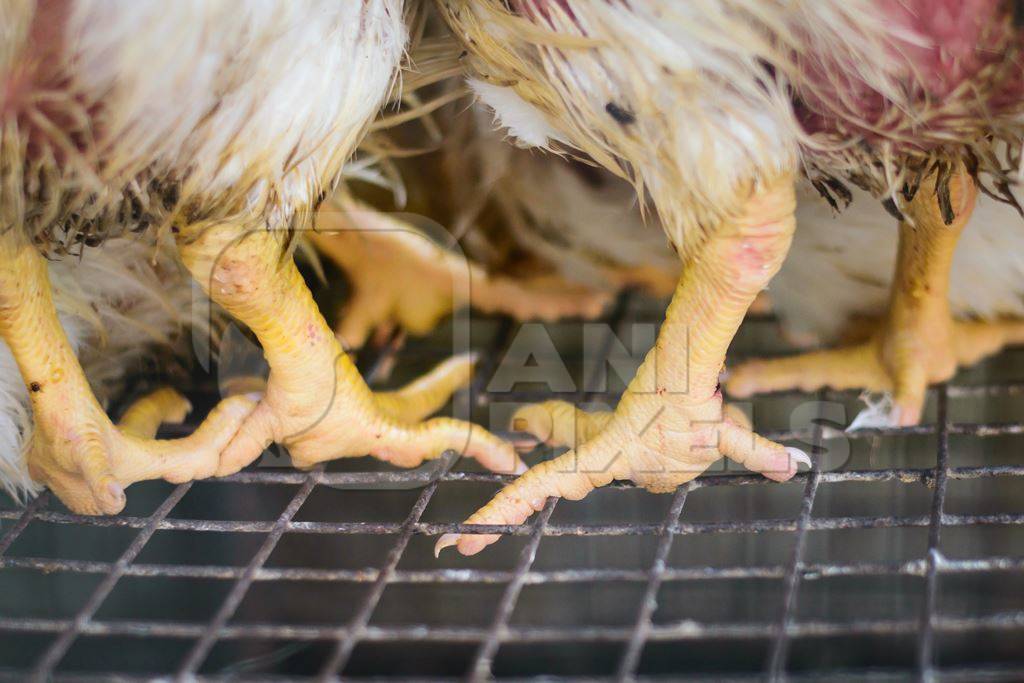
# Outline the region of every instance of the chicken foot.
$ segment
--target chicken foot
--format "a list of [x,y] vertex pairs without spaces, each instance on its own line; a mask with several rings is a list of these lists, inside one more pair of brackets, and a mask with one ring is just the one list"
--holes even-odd
[[352,286],[352,294],[339,316],[336,332],[349,349],[361,347],[373,333],[380,339],[398,327],[418,336],[427,334],[462,302],[484,313],[509,315],[520,321],[537,319],[549,321],[575,316],[595,318],[611,298],[607,293],[568,283],[553,274],[521,279],[486,274],[479,266],[432,242],[408,224],[351,200],[339,200],[342,205],[319,211],[316,231],[309,233],[310,240],[321,254],[344,271]]
[[[760,437],[726,413],[717,381],[727,348],[751,303],[779,268],[792,240],[794,200],[792,178],[784,178],[754,194],[743,208],[741,219],[719,228],[684,267],[659,337],[609,418],[593,415],[586,418],[588,439],[557,458],[538,464],[502,490],[486,505],[466,520],[467,524],[519,524],[544,505],[549,495],[579,500],[595,488],[617,480],[631,480],[653,492],[668,492],[699,475],[723,455],[774,480],[784,481],[795,475],[797,462],[810,463],[805,454]],[[497,535],[444,534],[436,544],[435,553],[454,544],[463,555],[473,555],[498,539]]]
[[52,297],[45,260],[19,228],[10,228],[0,234],[0,334],[12,352],[29,393],[35,424],[24,455],[31,479],[48,486],[71,510],[83,514],[115,514],[126,505],[124,488],[136,481],[163,478],[174,483],[209,476],[217,469],[219,455],[255,404],[246,397],[234,397],[221,402],[193,434],[175,440],[153,440],[154,421],[183,417],[181,402],[151,399],[133,412],[122,429],[114,425],[97,401],[59,321]]
[[906,221],[900,223],[897,261],[887,314],[862,342],[848,347],[808,353],[781,359],[747,361],[733,369],[725,385],[729,394],[742,398],[758,393],[791,389],[811,391],[827,386],[838,390],[855,388],[892,393],[894,409],[889,418],[896,426],[911,426],[920,422],[928,385],[950,379],[959,367],[970,365],[1010,344],[1024,341],[1024,321],[955,321],[951,314],[948,296],[950,269],[956,244],[973,211],[977,191],[969,175],[962,168],[950,181],[950,201],[955,217],[949,225],[944,222],[934,178],[923,184],[905,208]]
[[462,357],[450,361],[418,381],[396,392],[372,393],[320,313],[292,258],[283,252],[283,233],[229,223],[190,227],[178,233],[181,258],[212,299],[256,333],[271,369],[264,397],[223,453],[217,475],[234,473],[255,460],[274,441],[289,449],[294,466],[305,468],[336,458],[370,455],[403,467],[415,466],[451,450],[473,457],[494,471],[511,472],[525,470],[511,446],[478,426],[448,418],[421,419],[444,404],[451,393],[468,379],[472,358]]
[[[516,410],[511,420],[511,426],[514,431],[530,434],[543,444],[554,448],[563,447],[574,448],[592,439],[605,429],[615,414],[614,411],[584,411],[570,402],[559,400],[553,400],[527,405]],[[723,407],[723,417],[746,429],[752,429],[752,423],[745,413],[734,405],[726,404]]]

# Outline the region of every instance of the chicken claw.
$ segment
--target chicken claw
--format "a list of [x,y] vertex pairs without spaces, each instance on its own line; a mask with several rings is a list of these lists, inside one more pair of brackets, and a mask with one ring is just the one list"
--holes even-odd
[[742,398],[759,393],[796,389],[808,393],[827,386],[837,390],[862,389],[871,392],[893,394],[892,412],[886,418],[886,426],[912,426],[920,423],[928,385],[945,381],[953,377],[958,367],[969,366],[1011,344],[1024,343],[1024,321],[956,321],[951,318],[936,315],[914,323],[895,324],[890,317],[865,343],[856,346],[808,353],[786,358],[749,361],[732,370],[726,386],[731,395]]
[[[549,402],[521,410],[517,415],[528,431],[549,424],[553,427],[544,440],[577,445],[573,450],[536,466],[505,488],[466,521],[470,524],[518,524],[543,507],[549,495],[578,500],[595,488],[617,480],[630,480],[653,492],[667,492],[699,475],[723,455],[775,481],[786,481],[796,473],[798,463],[811,464],[807,455],[754,434],[746,423],[725,408],[717,382],[727,348],[752,301],[778,269],[792,239],[794,198],[791,179],[786,178],[752,196],[738,220],[708,237],[684,268],[659,336],[613,413],[584,414],[567,403]],[[434,552],[455,544],[463,555],[475,554],[499,538],[495,535],[446,534],[439,539]]]
[[294,466],[304,468],[339,457],[371,455],[400,467],[415,467],[450,450],[477,458],[483,464],[494,471],[520,473],[526,470],[510,445],[476,425],[448,418],[423,419],[442,407],[454,392],[468,383],[475,360],[471,353],[448,359],[420,378],[397,390],[372,393],[352,390],[351,385],[362,380],[351,366],[347,355],[340,356],[338,362],[340,403],[321,413],[310,409],[317,402],[314,395],[299,396],[282,393],[271,380],[266,395],[236,439],[223,453],[217,476],[234,473],[252,462],[273,439],[288,447]]
[[141,435],[138,424],[121,427],[114,426],[100,407],[84,399],[59,418],[50,419],[37,411],[35,428],[26,455],[30,476],[53,490],[69,509],[82,514],[117,514],[126,503],[124,488],[135,482],[161,478],[174,483],[206,478],[213,475],[218,465],[221,450],[227,445],[255,404],[251,399],[239,396],[226,399],[213,410],[195,432],[183,438],[168,440],[157,440]]
[[524,469],[512,446],[471,423],[447,418],[422,419],[446,403],[451,393],[468,380],[474,359],[468,355],[451,359],[424,377],[397,391],[374,393],[367,386],[337,338],[324,321],[291,257],[282,257],[282,235],[258,228],[251,231],[228,223],[182,230],[178,246],[184,263],[218,303],[252,329],[261,342],[271,370],[263,398],[222,453],[217,475],[233,474],[253,461],[274,441],[288,448],[294,465],[302,468],[337,458],[371,455],[399,466],[412,467],[451,450],[473,457],[492,470],[511,473]]
[[732,369],[725,389],[735,397],[747,397],[756,393],[793,389],[811,391],[827,386],[838,390],[854,388],[893,393],[893,411],[886,419],[894,426],[911,426],[920,422],[928,384],[949,380],[960,366],[970,365],[1008,344],[1024,342],[1024,321],[955,321],[951,316],[948,295],[950,269],[956,244],[972,213],[977,189],[963,170],[950,181],[950,203],[956,214],[948,226],[943,219],[934,178],[923,184],[903,212],[911,219],[900,223],[900,243],[889,308],[885,318],[857,345],[778,359],[749,361]]
[[509,315],[518,320],[553,320],[574,316],[596,318],[611,298],[607,293],[568,283],[553,274],[520,279],[489,275],[477,265],[434,243],[410,225],[349,199],[339,199],[340,206],[320,210],[317,220],[317,231],[308,235],[320,253],[344,270],[352,286],[352,295],[342,311],[335,331],[348,348],[360,348],[372,333],[385,334],[398,327],[420,337],[429,332],[459,305],[465,303],[482,312]]
[[[775,481],[787,481],[797,470],[797,463],[811,464],[807,455],[797,449],[781,446],[757,435],[725,414],[720,392],[709,399],[699,403],[667,400],[658,395],[626,395],[614,413],[605,413],[589,423],[591,427],[608,417],[604,428],[573,450],[536,466],[497,494],[488,504],[466,520],[466,524],[520,524],[534,512],[541,510],[550,495],[578,501],[594,489],[616,480],[630,480],[655,493],[669,492],[700,474],[723,455]],[[448,535],[441,537],[434,552],[455,544],[463,555],[473,555],[498,539],[497,535]]]
[[33,411],[34,428],[24,454],[31,479],[48,486],[71,510],[84,514],[113,514],[121,511],[126,501],[124,487],[138,481],[161,478],[176,482],[209,476],[215,471],[221,452],[255,404],[242,396],[223,401],[191,436],[173,440],[155,440],[151,438],[161,420],[182,420],[188,404],[178,395],[164,391],[145,398],[127,412],[123,429],[113,425],[93,394],[61,326],[52,299],[45,260],[17,228],[0,235],[0,334],[11,350],[28,389]]

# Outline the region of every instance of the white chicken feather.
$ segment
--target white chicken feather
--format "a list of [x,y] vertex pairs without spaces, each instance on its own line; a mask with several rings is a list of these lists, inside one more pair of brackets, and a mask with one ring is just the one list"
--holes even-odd
[[[343,2],[332,0],[297,0],[293,2],[111,2],[107,0],[76,0],[65,8],[50,8],[51,3],[13,3],[3,23],[15,40],[0,64],[0,75],[19,83],[18,70],[44,57],[54,62],[36,70],[23,90],[8,88],[4,109],[23,112],[19,125],[46,142],[41,153],[56,156],[37,160],[62,179],[50,201],[66,201],[74,191],[99,193],[91,202],[99,212],[108,201],[121,202],[123,194],[146,195],[146,179],[177,183],[177,203],[208,213],[214,205],[220,214],[246,211],[286,228],[294,212],[331,188],[339,169],[381,104],[396,73],[406,40],[401,1]],[[23,160],[18,153],[7,157],[5,173],[20,175]],[[36,104],[37,90],[48,88],[45,108]],[[71,153],[71,138],[92,142]],[[11,225],[23,216],[4,216]],[[78,122],[80,130],[68,130],[70,121]]]
[[[657,216],[645,216],[632,185],[602,168],[583,165],[535,150],[520,149],[502,140],[500,134],[489,129],[485,112],[477,109],[478,136],[474,141],[474,148],[494,196],[508,215],[507,227],[522,248],[541,257],[568,280],[600,288],[623,284],[616,276],[630,269],[661,273],[669,283],[664,294],[672,289],[680,265],[658,225]],[[531,136],[541,131],[520,120],[517,127],[507,127],[508,135],[521,139],[525,128]],[[509,126],[508,118],[504,115],[499,124]]]

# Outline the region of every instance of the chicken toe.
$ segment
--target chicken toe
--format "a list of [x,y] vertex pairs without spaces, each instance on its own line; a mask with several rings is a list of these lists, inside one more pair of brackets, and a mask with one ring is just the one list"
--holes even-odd
[[[605,429],[614,415],[614,411],[585,411],[566,401],[553,400],[522,406],[512,415],[511,426],[513,431],[529,434],[547,446],[574,448],[592,439]],[[752,425],[748,416],[735,405],[725,404],[723,408],[723,416],[739,426],[751,431]]]
[[520,320],[555,320],[566,317],[596,318],[611,298],[608,293],[568,283],[554,275],[519,278],[488,274],[464,257],[435,243],[410,224],[347,199],[340,199],[341,207],[321,210],[318,214],[317,231],[310,234],[310,239],[322,255],[345,271],[352,288],[351,296],[341,312],[335,331],[348,348],[359,348],[372,336],[398,328],[419,336],[427,334],[445,317],[465,304],[485,313],[506,314]]
[[123,413],[117,424],[122,432],[141,438],[154,438],[161,424],[182,424],[192,409],[191,403],[182,395],[172,388],[165,387],[156,390],[134,401]]
[[574,448],[593,438],[607,426],[615,413],[608,411],[599,411],[587,412],[568,402],[559,400],[554,400],[523,406],[516,411],[511,420],[512,431],[530,434],[540,442],[549,446]]

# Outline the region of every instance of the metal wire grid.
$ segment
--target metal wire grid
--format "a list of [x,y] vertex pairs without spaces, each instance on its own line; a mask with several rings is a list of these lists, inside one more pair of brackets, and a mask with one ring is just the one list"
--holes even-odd
[[[993,556],[960,560],[943,557],[939,550],[940,533],[948,528],[1024,524],[1024,513],[952,514],[943,511],[949,481],[1024,476],[1024,465],[950,467],[949,436],[1024,434],[1024,423],[972,424],[950,422],[947,403],[951,397],[1024,394],[1024,383],[976,387],[938,387],[938,421],[912,428],[861,431],[852,438],[935,434],[938,445],[935,467],[822,471],[818,468],[794,477],[804,485],[799,514],[791,518],[686,523],[680,519],[688,498],[695,490],[717,487],[774,486],[759,476],[710,476],[691,482],[675,491],[664,519],[658,524],[551,524],[555,499],[523,526],[474,526],[420,521],[440,483],[484,482],[498,486],[510,480],[508,476],[476,472],[347,472],[268,470],[247,471],[217,481],[226,485],[298,484],[298,490],[273,522],[172,518],[170,514],[193,484],[177,485],[150,516],[86,517],[47,509],[50,499],[45,493],[21,511],[0,511],[0,519],[11,525],[0,539],[0,568],[73,573],[103,577],[72,619],[0,617],[0,630],[9,634],[52,634],[53,638],[29,671],[4,671],[10,679],[141,680],[147,677],[110,672],[79,674],[58,669],[63,657],[80,636],[160,637],[192,643],[173,674],[179,680],[215,680],[218,676],[201,674],[201,666],[217,642],[244,639],[326,643],[330,646],[316,679],[339,680],[358,643],[461,643],[476,646],[467,675],[474,680],[490,678],[496,653],[507,644],[602,643],[623,645],[617,665],[604,676],[627,681],[642,677],[637,670],[645,647],[651,643],[698,643],[763,638],[768,630],[771,640],[763,670],[746,675],[712,676],[713,680],[814,679],[816,675],[787,672],[787,659],[794,639],[863,636],[908,636],[916,638],[916,669],[907,670],[863,669],[830,672],[832,680],[1019,680],[1024,678],[1024,663],[980,663],[954,668],[937,666],[935,634],[1024,633],[1024,611],[1013,611],[981,616],[942,616],[936,609],[939,575],[1024,572],[1024,556]],[[746,578],[780,580],[784,587],[782,608],[775,623],[653,623],[660,586],[670,582]],[[802,582],[809,578],[903,576],[923,579],[924,598],[918,619],[796,620],[794,616]],[[629,582],[645,585],[631,628],[581,624],[539,627],[510,624],[510,618],[525,585],[562,584]],[[255,582],[352,582],[371,586],[352,618],[336,625],[230,624],[231,617]],[[233,582],[230,590],[209,622],[188,623],[159,620],[97,620],[96,613],[122,577],[204,578]],[[490,624],[486,627],[370,625],[372,616],[386,588],[394,584],[504,585]],[[423,488],[402,523],[297,521],[293,518],[317,486],[363,484],[375,482],[419,483]],[[527,541],[511,570],[459,569],[399,570],[399,564],[413,536],[473,531],[526,537]],[[669,567],[666,561],[675,538],[690,534],[786,532],[796,535],[792,553],[787,563],[763,566]],[[899,562],[814,562],[804,559],[808,532],[818,530],[914,528],[928,528],[928,553],[922,558]],[[395,541],[381,566],[362,570],[263,566],[284,534],[341,535],[387,535]],[[830,482],[921,482],[933,490],[930,514],[814,517],[811,513],[819,487]],[[639,535],[658,537],[653,563],[647,570],[596,567],[538,570],[532,567],[540,544],[546,536],[622,537]],[[34,523],[126,528],[139,532],[115,562],[8,556],[12,544]],[[264,534],[263,542],[246,566],[138,564],[135,559],[157,531]],[[513,326],[506,322],[501,326],[478,373],[473,395],[486,402],[483,384],[509,340]],[[767,433],[777,440],[801,438],[820,445],[824,428],[819,424],[809,429]],[[622,297],[611,318],[605,356],[627,310],[629,297]],[[550,399],[550,393],[517,392],[516,400]],[[615,483],[612,489],[631,490],[630,483]]]

